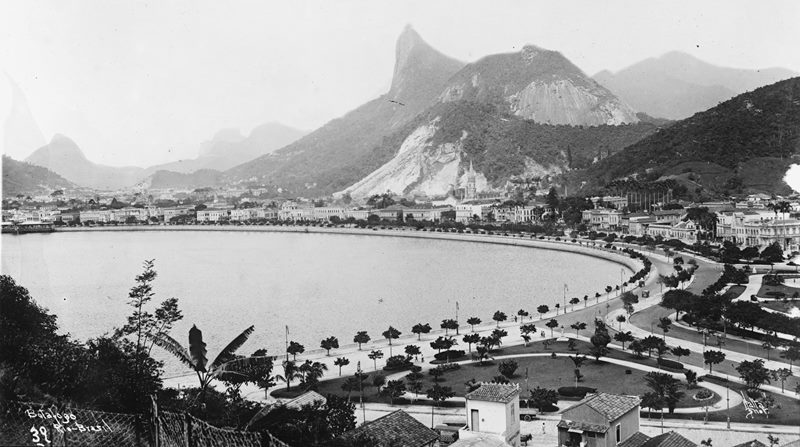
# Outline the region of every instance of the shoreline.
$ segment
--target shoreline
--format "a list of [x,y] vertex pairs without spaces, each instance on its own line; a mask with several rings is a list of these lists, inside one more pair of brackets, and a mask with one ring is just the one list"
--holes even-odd
[[425,232],[403,227],[388,229],[333,228],[298,226],[258,226],[204,225],[158,225],[148,226],[135,226],[74,227],[58,228],[52,233],[91,232],[157,231],[205,231],[287,233],[330,234],[413,238],[445,240],[525,247],[574,253],[606,260],[622,266],[634,274],[643,267],[643,263],[617,251],[564,241],[532,239],[515,236],[507,236],[482,234]]

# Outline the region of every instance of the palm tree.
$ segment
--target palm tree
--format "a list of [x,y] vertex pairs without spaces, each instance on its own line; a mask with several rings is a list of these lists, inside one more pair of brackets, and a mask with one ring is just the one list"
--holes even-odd
[[300,371],[295,361],[287,361],[282,362],[282,366],[284,373],[283,375],[277,375],[275,378],[286,383],[287,389],[289,389],[292,381],[296,379],[301,379],[303,375]]
[[358,331],[356,335],[354,337],[353,341],[358,344],[358,349],[361,350],[362,346],[362,344],[367,343],[369,342],[371,338],[370,337],[367,332],[368,331]]
[[334,362],[334,366],[338,366],[339,370],[339,376],[341,376],[341,368],[344,366],[348,365],[350,362],[348,358],[344,357],[338,357]]
[[373,360],[375,369],[377,372],[377,359],[383,358],[384,354],[381,350],[372,350],[368,355],[369,358]]
[[249,327],[236,337],[224,348],[220,352],[212,362],[208,363],[206,345],[203,340],[202,333],[194,324],[189,331],[189,346],[188,350],[177,341],[166,333],[148,334],[147,336],[152,339],[153,343],[172,354],[180,361],[191,368],[196,373],[200,383],[201,395],[201,402],[205,405],[205,397],[207,388],[212,381],[219,378],[223,374],[245,374],[240,371],[257,366],[272,358],[266,357],[235,357],[235,353],[247,340],[254,330],[254,326]]
[[471,328],[471,331],[475,332],[474,331],[474,327],[475,325],[479,325],[482,321],[480,318],[476,317],[471,317],[467,319],[467,323],[470,324]]
[[314,389],[322,376],[324,375],[324,371],[327,371],[328,368],[326,364],[318,362],[312,362],[307,360],[297,368],[302,375],[302,383],[305,385],[307,389]]

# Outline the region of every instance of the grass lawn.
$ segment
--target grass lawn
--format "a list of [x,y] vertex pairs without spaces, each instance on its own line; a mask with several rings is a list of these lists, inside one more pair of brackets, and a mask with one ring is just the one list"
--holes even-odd
[[[753,418],[749,419],[745,417],[747,413],[743,404],[730,409],[731,422],[741,422],[763,424],[774,424],[791,425],[796,426],[800,425],[800,401],[788,397],[779,393],[765,392],[774,399],[775,405],[770,411],[769,417],[758,415],[753,415]],[[703,376],[702,380],[730,387],[732,393],[746,390],[746,386],[735,382],[728,383],[725,379],[711,376]],[[675,414],[668,416],[671,418],[702,420],[704,415],[702,412],[687,414]],[[708,420],[713,421],[726,421],[726,411],[712,412],[708,414]],[[657,417],[655,412],[652,417]],[[790,393],[787,389],[786,394]]]
[[[564,386],[574,386],[574,365],[567,355],[574,355],[575,351],[568,351],[567,342],[554,342],[547,351],[541,342],[531,343],[528,347],[516,346],[499,350],[493,353],[494,356],[515,355],[534,352],[557,353],[557,358],[543,357],[515,358],[519,365],[515,375],[511,380],[526,389],[526,367],[528,378],[527,385],[531,388],[538,386],[550,389],[557,389]],[[596,363],[593,358],[589,358],[580,369],[584,379],[578,385],[594,388],[602,392],[621,394],[641,395],[650,390],[644,382],[645,372],[631,368],[631,374],[625,374],[626,367],[606,362]],[[500,361],[486,361],[484,365],[476,363],[462,365],[460,369],[446,372],[438,384],[451,387],[457,396],[464,396],[466,389],[465,383],[473,378],[477,381],[490,381],[499,374],[497,367]],[[371,375],[364,382],[364,401],[389,403],[389,398],[378,394],[377,389],[371,385],[375,372],[366,371]],[[321,394],[348,395],[341,387],[347,377],[320,382],[318,390]],[[609,357],[622,359],[656,367],[656,358],[633,359],[629,352],[610,350]],[[700,390],[684,390],[686,394],[677,407],[697,407],[701,405],[691,397]],[[295,397],[304,391],[298,387],[273,391],[272,395],[281,398]],[[578,352],[587,353],[590,344],[578,341],[575,348]],[[433,386],[432,377],[426,373],[423,382],[423,391]],[[397,399],[394,404],[406,404],[411,402],[404,399]],[[721,398],[716,395],[706,403],[716,402]],[[358,400],[358,392],[354,392],[350,394],[353,400]],[[460,402],[447,405],[464,406]],[[523,392],[523,398],[528,396]]]
[[800,283],[794,282],[797,279],[790,279],[792,280],[787,280],[788,284],[774,285],[767,285],[763,284],[756,295],[759,298],[777,299],[785,297],[790,298],[796,298],[800,297]]
[[726,298],[732,300],[737,298],[746,290],[746,286],[740,285],[734,285],[729,287],[727,291],[722,295]]
[[773,301],[760,302],[760,306],[788,314],[793,308],[800,308],[800,300],[789,300],[785,302],[780,300],[771,300]]

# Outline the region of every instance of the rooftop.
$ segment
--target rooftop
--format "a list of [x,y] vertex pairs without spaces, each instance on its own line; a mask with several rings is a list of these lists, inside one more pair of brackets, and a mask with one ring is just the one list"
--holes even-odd
[[562,419],[557,425],[558,428],[564,428],[568,430],[580,430],[588,432],[599,433],[604,433],[609,430],[609,426],[605,425],[598,424],[584,423],[586,422],[573,421]]
[[482,383],[479,388],[465,395],[466,400],[475,400],[497,402],[507,403],[518,397],[520,389],[518,385],[510,385],[494,383]]
[[679,434],[673,431],[670,431],[659,435],[648,440],[648,441],[641,445],[641,447],[697,447],[697,444],[685,438]]
[[286,408],[299,409],[306,405],[312,405],[317,402],[321,402],[323,405],[327,402],[326,398],[321,395],[315,391],[311,390],[285,403]]
[[585,405],[591,408],[606,417],[607,420],[612,421],[617,419],[640,405],[641,401],[639,396],[618,395],[605,393],[595,393],[593,394],[588,394],[586,398],[564,411],[583,405]]
[[374,446],[379,447],[387,446],[398,447],[415,447],[428,445],[438,439],[438,434],[402,410],[398,410],[375,420],[366,422],[359,427],[340,436],[341,440],[353,440],[362,435],[366,436],[375,442]]

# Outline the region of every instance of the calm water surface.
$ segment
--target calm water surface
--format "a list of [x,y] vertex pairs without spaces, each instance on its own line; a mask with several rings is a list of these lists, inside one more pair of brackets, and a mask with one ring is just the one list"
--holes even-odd
[[[282,352],[285,324],[290,327],[290,338],[314,350],[322,338],[335,334],[342,344],[351,342],[354,332],[366,329],[375,340],[390,324],[408,335],[413,324],[428,321],[436,329],[443,318],[453,318],[458,300],[460,321],[475,315],[488,322],[496,309],[506,312],[511,320],[520,307],[534,314],[537,305],[561,303],[564,284],[568,284],[568,297],[588,295],[620,280],[620,264],[567,252],[457,241],[349,235],[246,232],[85,232],[2,236],[2,274],[8,274],[25,287],[38,302],[57,315],[61,329],[80,339],[98,336],[124,324],[131,310],[125,302],[145,259],[154,259],[158,277],[154,284],[155,302],[175,296],[185,317],[171,334],[184,343],[192,323],[203,331],[211,357],[247,326],[255,324],[256,332],[240,352],[246,355],[262,346],[277,354]],[[166,371],[173,374],[179,366],[169,363]]]

